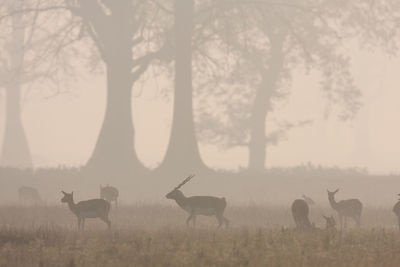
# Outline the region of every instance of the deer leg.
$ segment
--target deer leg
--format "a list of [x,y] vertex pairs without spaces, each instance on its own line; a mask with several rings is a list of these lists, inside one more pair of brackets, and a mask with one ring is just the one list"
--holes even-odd
[[225,227],[227,227],[229,226],[229,220],[222,215],[223,221],[224,219]]
[[400,231],[400,215],[398,215],[396,214],[398,221],[398,225]]
[[193,219],[192,220],[193,224],[193,228],[195,228],[196,224],[196,217],[198,216],[194,215],[193,214]]
[[217,228],[220,228],[222,225],[224,221],[223,216],[220,214],[216,214],[218,215],[215,215],[217,219],[219,224]]
[[194,214],[189,214],[191,215],[187,218],[186,223],[186,224],[189,228],[189,223],[191,219],[192,221],[193,215]]
[[354,219],[357,225],[357,227],[360,227],[361,225],[361,220],[360,216],[355,216]]
[[85,218],[82,218],[81,221],[82,230],[84,230],[85,220]]
[[78,216],[77,220],[78,226],[78,230],[82,229],[81,228],[81,220]]
[[344,229],[347,229],[347,216],[344,216]]
[[339,215],[340,229],[342,232],[343,230],[343,217],[340,213]]

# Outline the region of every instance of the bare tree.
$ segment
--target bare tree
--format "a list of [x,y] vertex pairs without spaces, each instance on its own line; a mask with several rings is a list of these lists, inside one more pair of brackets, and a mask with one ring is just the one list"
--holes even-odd
[[[23,13],[15,14],[11,19],[11,37],[5,45],[5,49],[8,53],[8,59],[0,56],[0,87],[4,87],[6,98],[6,110],[4,138],[0,158],[0,164],[3,166],[9,166],[27,168],[32,168],[33,164],[28,142],[26,137],[21,118],[21,90],[24,72],[25,32],[26,34],[25,23]],[[25,0],[15,0],[6,2],[8,12],[12,12],[23,8]]]
[[[203,107],[198,120],[200,141],[216,144],[223,148],[246,146],[249,151],[248,169],[262,171],[266,161],[266,150],[268,145],[276,145],[292,129],[310,124],[314,118],[307,118],[299,122],[290,122],[278,123],[277,130],[266,131],[273,124],[272,115],[278,101],[286,99],[289,94],[293,70],[304,69],[320,72],[319,86],[327,101],[326,107],[327,113],[334,111],[340,120],[348,120],[353,118],[361,106],[360,100],[361,92],[354,84],[350,70],[350,56],[344,49],[345,45],[356,39],[375,46],[385,45],[392,52],[395,46],[388,33],[395,30],[391,24],[394,16],[387,11],[396,8],[397,4],[391,1],[368,4],[363,1],[307,1],[289,2],[281,1],[238,1],[239,5],[232,11],[227,23],[220,23],[222,26],[217,31],[223,36],[232,56],[237,58],[232,65],[236,65],[229,80],[217,79],[212,84],[211,89],[203,92]],[[207,108],[206,101],[213,102],[215,106],[220,106],[217,111]],[[381,17],[385,18],[383,25],[378,22]]]

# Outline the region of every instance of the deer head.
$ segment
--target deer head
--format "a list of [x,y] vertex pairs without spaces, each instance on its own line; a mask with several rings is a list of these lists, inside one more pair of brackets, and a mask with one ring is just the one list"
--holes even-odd
[[61,202],[66,203],[73,202],[73,192],[69,193],[67,193],[63,191],[60,192],[62,192],[64,196],[61,200]]
[[333,199],[334,199],[335,194],[340,190],[338,189],[332,192],[328,190],[327,189],[328,197],[328,198]]
[[179,197],[183,196],[183,194],[179,189],[185,184],[191,180],[194,176],[194,174],[189,176],[185,179],[177,186],[170,192],[166,195],[166,198],[171,199],[175,199]]

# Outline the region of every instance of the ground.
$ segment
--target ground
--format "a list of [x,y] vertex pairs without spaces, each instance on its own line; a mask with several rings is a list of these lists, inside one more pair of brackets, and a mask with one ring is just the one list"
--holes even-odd
[[[395,217],[389,208],[366,208],[363,217],[363,226],[360,230],[353,227],[342,233],[329,232],[319,229],[309,233],[299,233],[293,230],[293,224],[289,209],[285,207],[245,205],[228,207],[226,213],[232,224],[228,229],[216,229],[216,218],[199,217],[197,229],[188,229],[184,223],[187,214],[175,206],[140,204],[142,205],[122,205],[117,210],[114,206],[110,216],[113,223],[111,232],[101,221],[94,219],[87,222],[85,231],[78,232],[74,215],[69,211],[66,205],[32,206],[24,205],[0,206],[0,266],[400,266],[400,235],[397,229]],[[329,207],[314,207],[311,211],[311,219],[318,228],[323,228],[322,214],[334,214]]]

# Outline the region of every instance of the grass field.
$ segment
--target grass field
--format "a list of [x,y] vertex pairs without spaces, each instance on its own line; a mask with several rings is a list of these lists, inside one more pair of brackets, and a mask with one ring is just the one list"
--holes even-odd
[[[362,229],[350,229],[342,233],[335,233],[318,230],[308,233],[299,233],[294,231],[289,208],[274,206],[238,206],[228,207],[226,215],[231,222],[230,228],[216,230],[216,218],[199,217],[197,229],[187,229],[184,223],[186,215],[183,211],[173,206],[153,205],[125,205],[111,211],[111,218],[113,225],[110,232],[101,221],[95,219],[87,221],[85,232],[76,232],[76,219],[66,206],[0,206],[0,266],[400,266],[400,234],[397,229],[395,217],[389,208],[369,208],[364,211]],[[313,207],[311,211],[311,219],[319,228],[323,228],[322,214],[334,214],[330,208]]]

